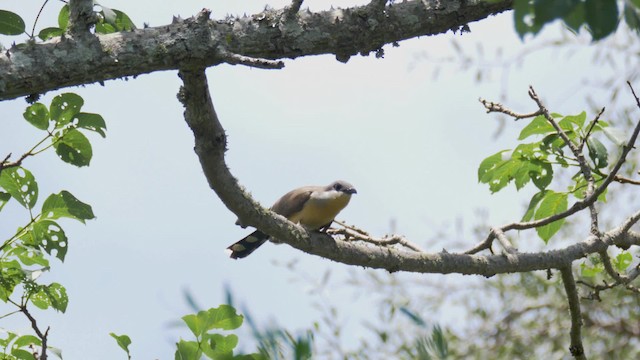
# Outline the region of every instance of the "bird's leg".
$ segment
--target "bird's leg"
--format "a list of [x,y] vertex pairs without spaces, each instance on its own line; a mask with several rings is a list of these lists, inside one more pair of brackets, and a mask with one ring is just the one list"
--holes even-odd
[[327,233],[325,232],[329,229],[333,222],[333,220],[331,221],[327,224],[321,227],[317,230],[318,232]]

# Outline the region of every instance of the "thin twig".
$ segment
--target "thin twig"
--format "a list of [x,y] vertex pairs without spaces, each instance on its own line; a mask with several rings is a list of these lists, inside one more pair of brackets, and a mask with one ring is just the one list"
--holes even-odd
[[38,12],[33,24],[31,36],[29,37],[33,38],[35,33],[35,29],[38,22],[40,16],[44,8],[47,4],[49,0],[45,0],[42,5]]
[[599,255],[604,266],[606,272],[618,283],[623,284],[627,284],[630,280],[628,277],[620,274],[614,269],[609,255],[606,250],[599,253]]
[[[551,115],[538,96],[531,85],[529,88],[529,95],[536,103],[544,116],[553,127],[569,148],[578,162],[581,171],[587,183],[587,188],[585,192],[585,197],[591,196],[593,194],[595,187],[595,180],[589,166],[579,145],[576,145],[568,136]],[[593,203],[586,205],[589,207],[591,220],[591,233],[597,236],[600,232],[598,228],[598,213]]]
[[542,114],[540,109],[534,112],[526,114],[520,114],[513,111],[503,106],[502,104],[488,101],[484,99],[480,98],[479,100],[482,104],[487,110],[487,113],[497,112],[505,114],[510,116],[518,120],[528,118],[535,117]]
[[[546,218],[528,222],[516,222],[500,227],[503,231],[514,230],[523,230],[543,226],[553,222],[567,217],[581,210],[586,208],[595,202],[599,196],[603,193],[614,179],[623,164],[626,160],[626,158],[635,143],[640,132],[640,121],[638,121],[634,130],[626,145],[623,146],[623,149],[616,163],[611,171],[602,182],[593,192],[591,195],[587,195],[583,200],[575,202],[568,210],[551,216]],[[640,101],[631,87],[631,89],[640,109]]]
[[614,177],[614,181],[624,184],[640,185],[640,181],[624,177],[619,175],[615,175]]
[[509,254],[513,254],[517,253],[517,249],[513,247],[513,246],[502,230],[498,228],[492,228],[490,231],[494,233],[495,237],[501,245],[505,251]]
[[42,346],[41,344],[42,352],[40,355],[39,360],[47,360],[47,339],[49,330],[49,326],[43,335],[37,324],[36,320],[27,309],[26,305],[19,304],[10,299],[7,301],[18,307],[20,312],[21,312],[27,317],[31,324],[32,329],[33,329],[37,336],[41,340]]
[[371,236],[366,232],[351,225],[348,225],[343,222],[333,220],[335,223],[343,227],[342,229],[329,229],[328,233],[333,234],[337,234],[345,236],[345,241],[352,240],[362,241],[380,246],[390,246],[398,244],[417,252],[424,252],[424,250],[416,244],[408,240],[404,236],[396,235],[386,236],[382,238],[375,238]]
[[225,62],[232,65],[236,65],[238,64],[247,66],[252,67],[264,69],[280,69],[284,68],[284,62],[260,58],[255,58],[237,54],[229,52],[226,49],[220,48],[219,53],[220,58]]
[[567,296],[571,318],[571,323],[570,338],[571,344],[569,349],[572,356],[577,359],[586,360],[581,335],[581,330],[583,322],[582,320],[579,297],[571,267],[570,265],[560,269],[563,282]]
[[583,149],[595,126],[604,112],[605,111],[605,107],[603,107],[597,115],[591,122],[588,129],[586,134],[579,145],[579,149],[581,153]]

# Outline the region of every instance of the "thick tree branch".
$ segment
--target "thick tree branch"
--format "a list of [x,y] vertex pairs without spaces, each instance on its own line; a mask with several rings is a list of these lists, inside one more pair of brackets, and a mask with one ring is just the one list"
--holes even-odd
[[438,253],[429,253],[401,250],[356,242],[350,242],[334,239],[325,234],[311,233],[280,216],[260,206],[237,184],[237,180],[231,175],[224,161],[224,154],[226,150],[226,136],[216,114],[209,94],[207,82],[203,69],[190,69],[179,71],[184,83],[179,96],[185,107],[185,118],[194,133],[195,141],[195,151],[199,158],[205,175],[211,187],[230,210],[239,216],[243,223],[253,226],[292,246],[308,253],[346,264],[385,269],[389,271],[403,271],[425,273],[450,273],[473,274],[488,276],[501,273],[523,272],[553,268],[562,268],[573,261],[604,250],[611,245],[628,246],[640,244],[640,234],[616,228],[599,237],[591,236],[582,241],[562,249],[535,253],[519,253],[504,255],[489,255],[485,256],[442,252]]
[[571,344],[569,350],[574,358],[582,360],[586,360],[583,344],[582,343],[581,330],[583,322],[582,319],[580,305],[580,300],[570,264],[566,267],[560,268],[564,285],[568,300],[571,319],[571,327],[570,334]]
[[76,37],[82,37],[90,34],[89,31],[90,27],[96,23],[96,16],[93,10],[94,0],[69,0],[69,18],[68,31],[71,36]]
[[290,8],[265,11],[248,17],[203,21],[193,18],[163,26],[105,35],[98,35],[79,38],[58,37],[44,43],[12,48],[0,54],[0,101],[70,86],[87,84],[164,70],[177,69],[192,66],[208,67],[227,62],[244,64],[245,62],[230,62],[220,52],[220,48],[242,57],[272,60],[333,53],[342,62],[359,53],[365,55],[378,50],[384,45],[420,36],[440,34],[512,8],[512,0],[489,2],[482,0],[454,0],[445,2],[434,0],[409,0],[388,5],[381,11],[376,7],[367,5],[344,9],[335,9],[317,12],[302,11],[287,17]]

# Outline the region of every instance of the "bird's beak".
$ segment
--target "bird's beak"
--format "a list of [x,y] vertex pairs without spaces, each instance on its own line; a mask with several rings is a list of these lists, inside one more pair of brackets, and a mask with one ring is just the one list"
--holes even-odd
[[357,194],[357,192],[355,188],[347,188],[349,189],[345,189],[342,191],[348,194]]

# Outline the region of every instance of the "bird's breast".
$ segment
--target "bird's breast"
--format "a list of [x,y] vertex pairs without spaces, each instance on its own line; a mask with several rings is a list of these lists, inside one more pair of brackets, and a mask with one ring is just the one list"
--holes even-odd
[[350,196],[345,194],[344,195],[333,197],[311,197],[305,204],[301,211],[294,215],[290,220],[296,222],[313,229],[318,229],[334,220],[334,219],[340,211],[346,207],[350,200]]

